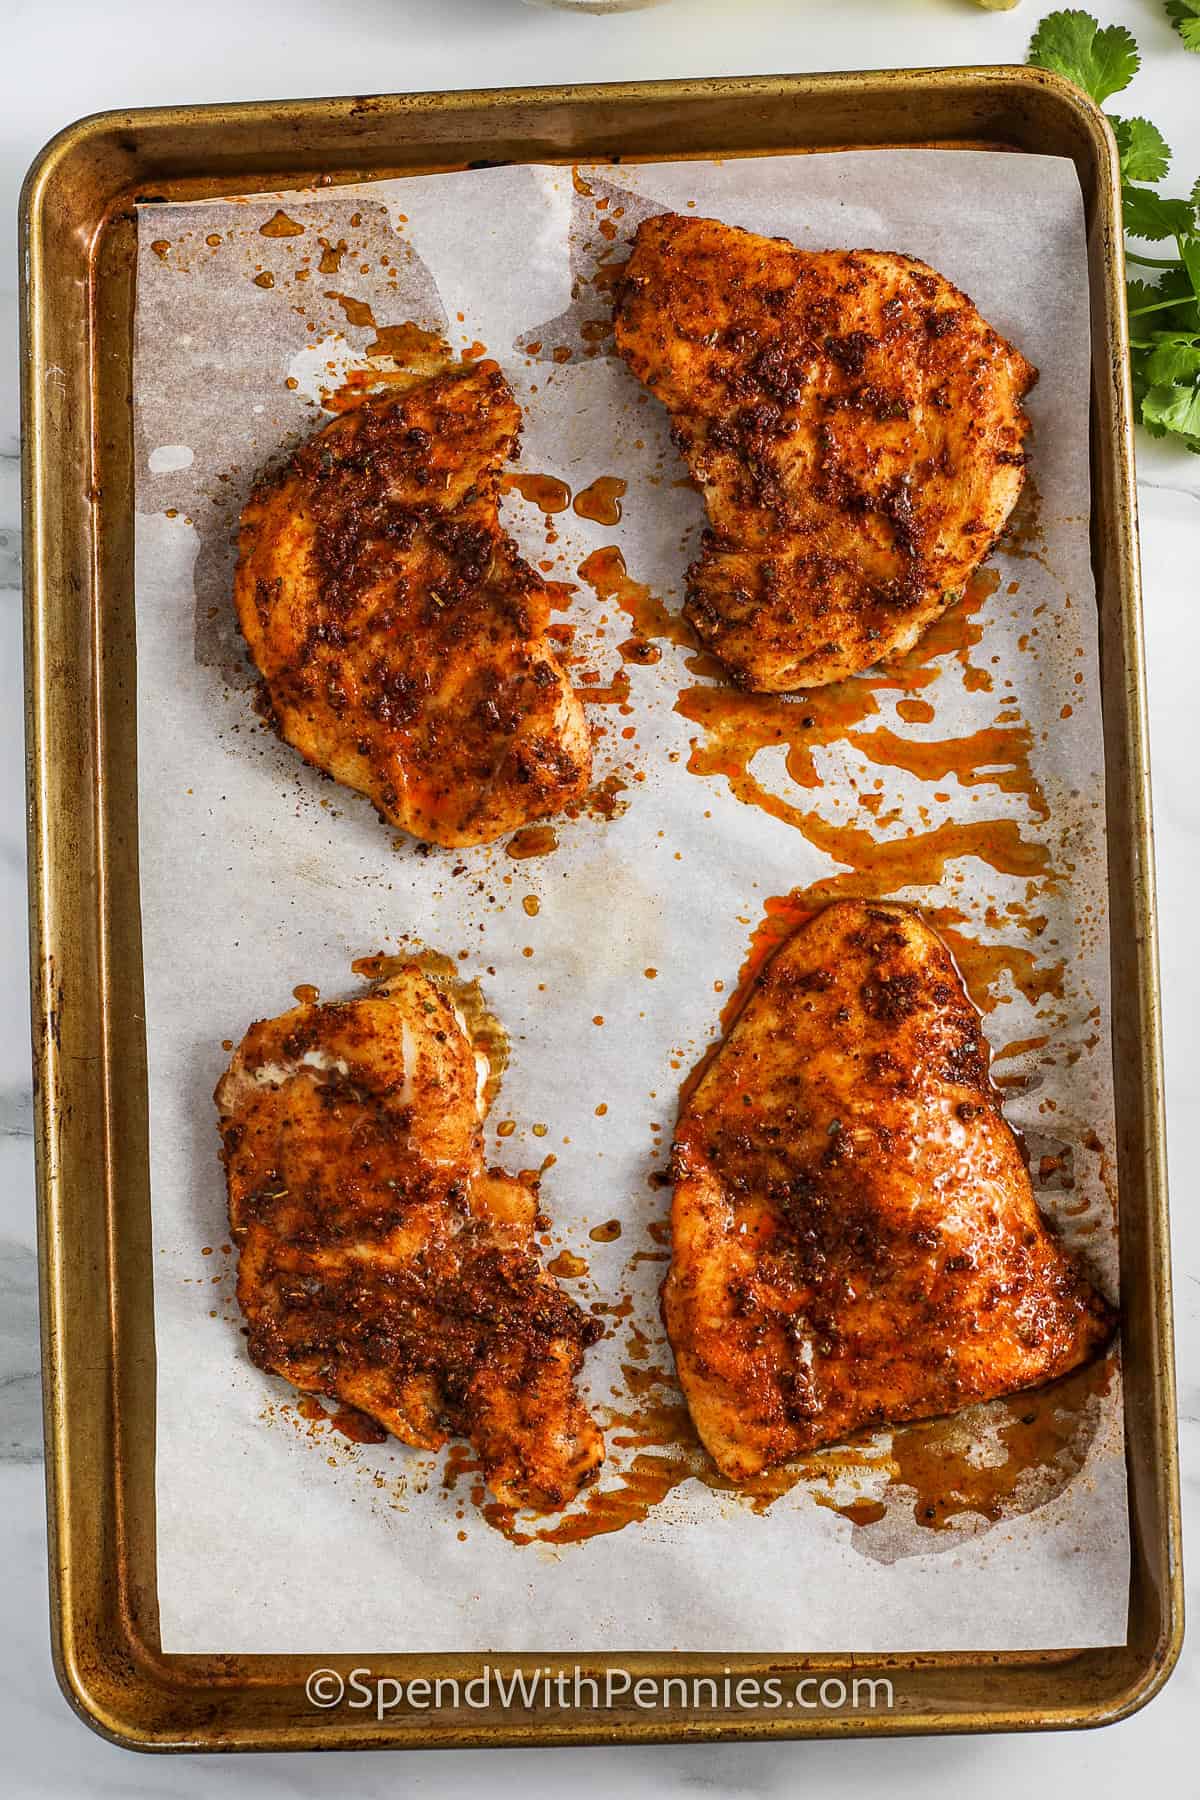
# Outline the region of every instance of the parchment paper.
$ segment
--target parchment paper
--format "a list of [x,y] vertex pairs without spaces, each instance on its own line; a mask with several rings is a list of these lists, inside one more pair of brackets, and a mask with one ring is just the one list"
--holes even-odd
[[[1018,947],[1013,969],[1055,972],[1029,999],[998,973],[986,1023],[1045,1205],[1112,1295],[1116,1292],[1103,789],[1095,611],[1088,545],[1088,297],[1081,195],[1068,161],[997,153],[875,152],[597,169],[501,168],[330,191],[140,209],[135,371],[140,832],[156,1275],[158,1567],[163,1647],[169,1651],[1021,1649],[1124,1641],[1128,1557],[1119,1378],[1086,1402],[1054,1467],[1025,1482],[999,1521],[964,1506],[931,1530],[878,1438],[872,1467],[803,1480],[763,1512],[689,1478],[626,1529],[568,1545],[508,1542],[469,1500],[470,1475],[443,1486],[445,1458],[354,1444],[297,1412],[293,1391],[250,1366],[239,1331],[212,1094],[232,1041],[310,982],[327,998],[354,991],[353,958],[424,943],[458,958],[510,1031],[513,1057],[491,1118],[490,1154],[513,1168],[541,1165],[554,1243],[587,1263],[571,1287],[611,1328],[586,1361],[591,1401],[628,1419],[636,1371],[664,1370],[654,1395],[668,1401],[670,1360],[656,1310],[669,1191],[661,1185],[680,1079],[712,1039],[767,900],[846,869],[812,842],[821,819],[891,842],[954,821],[1006,820],[1024,870],[1007,875],[960,848],[936,885],[894,890],[925,905],[957,907],[977,941]],[[847,740],[814,752],[820,787],[797,789],[774,748],[755,758],[753,776],[810,822],[802,827],[740,800],[726,779],[687,767],[702,728],[674,708],[681,690],[706,684],[671,642],[652,666],[630,668],[626,703],[595,704],[597,781],[616,775],[616,815],[559,822],[556,853],[524,861],[492,849],[430,851],[396,838],[361,800],[309,770],[259,724],[229,599],[235,518],[258,469],[322,420],[320,401],[354,367],[389,368],[379,327],[413,321],[502,362],[525,412],[523,469],[560,477],[575,491],[608,474],[628,482],[619,526],[542,512],[512,492],[504,516],[527,555],[578,587],[563,618],[576,626],[577,680],[610,684],[631,622],[574,572],[596,548],[618,543],[632,576],[675,610],[703,520],[660,412],[611,353],[605,293],[593,281],[642,216],[691,208],[810,247],[887,247],[923,257],[959,284],[1042,371],[1030,403],[1040,513],[994,561],[1001,581],[978,615],[980,642],[932,663],[934,719],[897,715],[900,690],[882,690],[870,725],[922,743],[1022,721],[1048,819],[1029,785],[978,766],[929,778],[878,764]],[[609,1430],[608,1489],[647,1447],[618,1423]],[[1005,1445],[985,1416],[969,1426],[968,1461],[1003,1461]],[[885,1516],[864,1526],[831,1506],[882,1497]],[[589,1231],[615,1218],[622,1236],[596,1243]]]

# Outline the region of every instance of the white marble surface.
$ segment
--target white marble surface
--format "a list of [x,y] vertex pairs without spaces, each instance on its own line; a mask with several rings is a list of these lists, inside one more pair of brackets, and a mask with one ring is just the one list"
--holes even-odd
[[[6,1629],[0,1635],[0,1725],[5,1789],[17,1800],[76,1800],[80,1796],[301,1795],[344,1792],[457,1794],[484,1778],[492,1792],[606,1791],[775,1795],[804,1786],[829,1796],[973,1794],[976,1800],[1013,1795],[1192,1791],[1200,1695],[1200,1658],[1188,1649],[1168,1689],[1142,1714],[1102,1733],[1032,1738],[658,1749],[496,1754],[330,1757],[137,1758],[97,1740],[72,1716],[57,1692],[49,1661],[40,1455],[26,986],[21,720],[15,206],[23,171],[42,142],[67,120],[99,109],[156,103],[549,81],[1020,60],[1043,0],[998,15],[957,0],[680,0],[645,13],[597,18],[528,9],[517,0],[242,0],[208,0],[204,7],[134,0],[9,1],[0,42],[0,187],[5,228],[0,276],[0,954],[6,1004],[0,1016],[0,1568]],[[1200,630],[1195,571],[1200,549],[1200,461],[1144,442],[1139,463],[1160,886],[1185,1524],[1200,1526],[1200,1220],[1192,1197],[1200,1162],[1191,1132],[1200,1122],[1200,970],[1188,929],[1200,874],[1200,796],[1193,736]],[[1094,0],[1100,17],[1129,24],[1145,50],[1144,70],[1120,110],[1151,115],[1176,149],[1180,192],[1200,173],[1200,61],[1181,50],[1156,0]]]

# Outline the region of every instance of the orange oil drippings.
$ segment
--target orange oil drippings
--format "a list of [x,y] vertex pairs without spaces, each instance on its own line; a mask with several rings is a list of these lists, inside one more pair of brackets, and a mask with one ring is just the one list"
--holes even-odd
[[571,490],[567,484],[555,477],[538,473],[514,471],[507,474],[501,479],[501,492],[516,491],[526,500],[537,507],[542,513],[549,516],[566,510],[571,502]]
[[[587,791],[582,800],[573,802],[565,809],[568,817],[576,818],[582,815],[610,822],[625,812],[628,802],[623,796],[627,793],[629,783],[613,771]],[[585,697],[595,694],[596,690],[585,690]]]
[[662,652],[659,646],[640,636],[634,636],[619,643],[617,649],[623,661],[641,666],[649,666],[661,660]]
[[295,237],[304,233],[305,227],[290,217],[280,208],[259,229],[260,234],[269,238],[280,238]]
[[1109,1390],[1113,1371],[1111,1358],[1103,1358],[1046,1386],[991,1403],[1000,1416],[997,1437],[1007,1454],[1002,1460],[981,1466],[978,1462],[979,1409],[897,1431],[891,1450],[890,1487],[914,1489],[913,1516],[918,1524],[932,1530],[945,1529],[958,1514],[971,1513],[993,1522],[1027,1509],[1019,1504],[1018,1491],[1023,1480],[1033,1476],[1037,1504],[1059,1491],[1082,1469],[1092,1439],[1100,1400]]
[[999,873],[1026,877],[1045,876],[1050,872],[1048,848],[1023,836],[1019,826],[1007,819],[965,823],[950,821],[928,831],[880,841],[859,827],[834,824],[815,813],[804,813],[788,808],[789,822],[796,824],[809,842],[848,867],[846,873],[831,876],[813,885],[812,893],[826,896],[884,898],[903,888],[933,886],[940,884],[948,862],[974,856]]
[[1034,777],[1030,763],[1032,736],[1027,724],[987,727],[959,738],[935,740],[908,739],[882,727],[871,732],[848,732],[847,740],[872,761],[886,767],[905,770],[927,781],[941,781],[952,775],[961,787],[991,785],[1003,792],[1024,796],[1035,819],[1046,820],[1050,812],[1041,786]]
[[[379,326],[370,305],[340,292],[328,289],[325,296],[338,302],[349,324],[372,329],[376,334],[365,350],[367,365],[349,369],[338,386],[322,390],[321,401],[326,411],[342,413],[361,405],[364,400],[385,390],[407,390],[461,365],[456,364],[451,346],[441,334],[409,321]],[[380,366],[387,363],[398,365],[394,367]]]
[[[618,259],[606,260],[595,271],[591,279],[591,285],[598,293],[609,294],[622,276],[627,265],[628,257]],[[611,252],[605,252],[606,256],[611,256]]]
[[590,1269],[585,1259],[579,1257],[568,1250],[563,1249],[546,1265],[549,1273],[563,1279],[577,1279],[586,1275]]
[[695,638],[682,616],[671,612],[648,586],[629,577],[621,551],[616,545],[608,545],[595,550],[579,566],[578,573],[602,601],[613,603],[630,618],[639,637],[648,640],[662,640],[695,648]]
[[578,516],[603,525],[616,525],[622,517],[621,499],[627,491],[627,483],[622,479],[610,476],[602,476],[595,479],[575,496],[572,509]]
[[935,710],[931,703],[918,699],[901,699],[896,706],[897,715],[909,723],[929,723],[935,718]]
[[1065,963],[1062,959],[1043,960],[1026,947],[1007,943],[982,942],[960,928],[964,916],[955,908],[936,907],[923,909],[924,915],[936,928],[953,955],[971,999],[982,1013],[991,1013],[1002,1001],[1003,978],[1006,974],[1013,988],[1035,1007],[1046,997],[1061,1001],[1064,993]]
[[318,272],[326,275],[339,273],[342,259],[348,250],[346,240],[341,239],[335,244],[325,237],[318,236],[318,243],[322,249],[318,265]]
[[366,302],[337,290],[327,290],[324,294],[325,298],[335,301],[340,307],[348,323],[353,326],[376,328],[376,323],[371,306]]
[[[514,1509],[493,1503],[481,1507],[487,1522],[515,1543],[575,1544],[642,1521],[688,1479],[734,1497],[760,1516],[801,1482],[813,1486],[815,1503],[831,1508],[858,1528],[870,1528],[899,1505],[910,1509],[916,1526],[939,1531],[965,1513],[993,1522],[1030,1510],[1057,1494],[1082,1468],[1095,1431],[1101,1397],[1109,1391],[1112,1361],[1106,1357],[1040,1389],[1012,1396],[944,1418],[897,1429],[889,1446],[869,1441],[822,1450],[737,1484],[722,1476],[701,1447],[685,1405],[672,1401],[651,1401],[614,1416],[608,1431],[613,1447],[636,1451],[630,1464],[618,1473],[615,1485],[591,1489],[580,1507],[547,1527],[517,1527]],[[861,1496],[844,1503],[819,1490],[857,1473],[885,1481],[884,1499]],[[981,1468],[972,1458],[989,1423],[1005,1455]],[[669,1384],[666,1371],[647,1371],[649,1387],[657,1373]]]
[[598,677],[591,680],[585,677],[582,683],[574,688],[575,695],[581,702],[600,705],[615,705],[627,711],[630,688],[629,675],[622,667],[616,671],[611,681],[606,684],[600,683]]
[[681,690],[674,710],[702,728],[703,738],[694,740],[688,767],[693,774],[724,776],[737,799],[795,824],[800,816],[795,809],[765,788],[750,771],[750,764],[761,751],[775,747],[786,748],[785,767],[793,783],[812,790],[822,785],[813,753],[819,748],[842,740],[850,727],[879,712],[872,686],[862,678],[818,689],[807,695],[744,694],[724,685],[691,686]]
[[440,333],[422,328],[411,320],[393,325],[375,326],[377,336],[367,347],[366,355],[371,358],[387,357],[410,366],[427,362],[440,366],[448,366],[452,358],[451,347]]
[[992,1057],[993,1063],[1018,1057],[1043,1048],[1051,1041],[1046,1034],[1023,1039],[1013,1040],[1003,1045]]
[[1016,505],[1007,523],[1002,540],[1003,551],[1010,557],[1036,561],[1048,568],[1045,557],[1045,537],[1042,522],[1042,497],[1034,477],[1026,470],[1026,478]]
[[[983,626],[977,615],[1000,580],[994,570],[981,570],[972,578],[961,600],[931,626],[913,650],[890,664],[840,683],[793,695],[743,694],[725,685],[694,685],[680,691],[675,711],[702,727],[702,736],[694,740],[687,767],[695,774],[724,776],[736,797],[801,830],[815,843],[810,826],[828,843],[829,831],[842,830],[803,812],[763,785],[752,773],[751,763],[762,750],[784,746],[786,772],[798,787],[813,789],[822,786],[814,751],[848,739],[876,761],[910,768],[914,774],[936,769],[938,779],[953,771],[980,781],[973,754],[1008,758],[995,779],[997,786],[1026,793],[1039,817],[1045,817],[1045,802],[1028,769],[1029,738],[1018,729],[1010,739],[994,732],[986,741],[944,740],[939,748],[913,744],[884,729],[856,735],[852,728],[879,714],[879,691],[923,689],[938,677],[940,659],[953,654],[967,674],[970,652],[982,636]],[[835,857],[861,872],[861,841],[866,834],[844,836]]]
[[817,1504],[828,1508],[858,1527],[877,1523],[887,1515],[887,1506],[883,1502],[866,1498],[859,1499],[843,1504],[837,1504],[831,1497],[819,1494],[813,1494]]
[[992,689],[991,673],[971,663],[971,653],[983,638],[984,624],[977,616],[986,602],[999,587],[1000,575],[994,568],[984,567],[975,571],[966,584],[962,597],[927,628],[918,643],[909,651],[885,667],[893,685],[910,691],[929,685],[939,673],[933,665],[943,656],[952,655],[962,671],[963,685],[971,691]]
[[544,824],[521,827],[509,840],[505,848],[507,856],[516,860],[524,860],[549,854],[558,848],[558,838],[553,826]]

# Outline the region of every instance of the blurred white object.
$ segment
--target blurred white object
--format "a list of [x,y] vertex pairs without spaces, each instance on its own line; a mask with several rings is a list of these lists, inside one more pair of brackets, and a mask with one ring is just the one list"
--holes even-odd
[[[586,12],[595,14],[621,12],[642,9],[663,3],[663,0],[525,0],[525,4]],[[1001,4],[1010,3],[1014,0],[1000,0]]]

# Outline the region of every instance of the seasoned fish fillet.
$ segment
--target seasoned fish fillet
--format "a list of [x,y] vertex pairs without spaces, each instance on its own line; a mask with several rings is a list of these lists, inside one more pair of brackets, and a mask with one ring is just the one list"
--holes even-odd
[[483,843],[580,798],[590,777],[591,748],[583,711],[547,639],[549,592],[498,524],[499,471],[517,444],[521,413],[499,368],[482,363],[365,404],[326,425],[253,494],[243,513],[234,594],[241,630],[264,681],[271,714],[280,734],[310,762],[368,796],[384,818],[420,839],[449,846]]
[[672,1259],[664,1291],[664,1314],[682,1386],[699,1435],[723,1474],[735,1480],[866,1428],[929,1417],[1048,1381],[1087,1360],[1110,1336],[1115,1316],[1060,1245],[1038,1211],[1024,1162],[989,1080],[987,1044],[948,950],[917,914],[897,905],[846,901],[831,905],[787,940],[765,969],[724,1045],[682,1108],[676,1132]]
[[643,221],[616,296],[615,327],[618,352],[672,415],[673,435],[704,495],[710,522],[700,560],[689,569],[685,615],[739,686],[767,692],[835,682],[910,647],[959,594],[1000,533],[1024,482],[1026,417],[1020,404],[1037,373],[945,278],[911,257],[871,251],[812,253],[711,220],[664,214]]
[[602,1436],[574,1390],[584,1351],[602,1332],[540,1265],[533,1237],[539,1214],[536,1187],[484,1165],[482,1143],[486,1065],[475,1050],[451,994],[415,965],[346,1003],[306,1004],[250,1028],[216,1090],[233,1235],[240,1251],[237,1291],[253,1361],[302,1389],[341,1399],[408,1444],[437,1449],[452,1434],[470,1438],[494,1495],[506,1503],[557,1511],[593,1478],[604,1456]]

